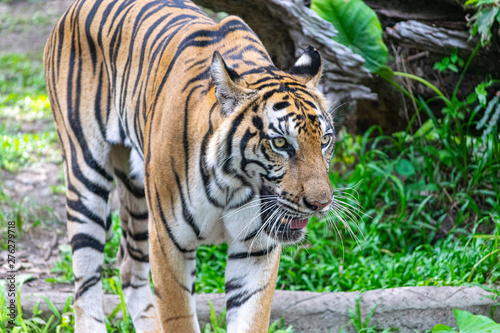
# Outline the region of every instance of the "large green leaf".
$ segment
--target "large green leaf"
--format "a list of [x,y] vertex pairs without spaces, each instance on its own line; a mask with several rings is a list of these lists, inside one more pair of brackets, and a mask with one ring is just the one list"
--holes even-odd
[[382,38],[383,33],[381,25],[374,11],[370,8],[361,0],[312,0],[311,8],[317,12],[320,17],[332,23],[339,34],[332,39],[348,47],[354,52],[362,56],[365,60],[365,66],[370,72],[375,73],[385,65],[388,55],[388,50]]
[[459,329],[461,333],[500,333],[500,324],[495,323],[492,319],[485,316],[477,315],[473,315],[469,312],[456,309],[454,309],[454,315],[457,320],[457,324]]

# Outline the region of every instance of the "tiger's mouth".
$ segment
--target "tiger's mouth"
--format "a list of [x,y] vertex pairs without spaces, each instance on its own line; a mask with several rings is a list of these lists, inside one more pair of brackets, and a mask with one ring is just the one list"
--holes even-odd
[[[265,232],[272,238],[279,242],[287,244],[293,244],[299,242],[304,237],[309,218],[306,214],[301,214],[300,216],[285,209],[281,206],[276,198],[271,201],[267,200],[263,200],[261,204],[261,218]],[[263,190],[262,192],[265,196],[269,196],[270,191]]]
[[301,229],[305,227],[306,227],[307,224],[309,219],[308,218],[302,219],[296,218],[298,219],[283,218],[281,222],[283,224],[288,224],[290,225],[290,229]]
[[306,228],[309,218],[304,218],[286,217],[279,220],[270,218],[271,220],[267,219],[262,223],[265,223],[264,229],[267,234],[272,238],[279,242],[289,244],[293,244],[298,242],[305,236]]

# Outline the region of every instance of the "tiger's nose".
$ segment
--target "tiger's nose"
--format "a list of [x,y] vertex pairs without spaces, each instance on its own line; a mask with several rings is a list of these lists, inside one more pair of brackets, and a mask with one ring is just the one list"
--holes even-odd
[[324,208],[329,205],[332,201],[331,198],[328,202],[322,203],[321,203],[317,201],[308,201],[307,198],[304,198],[303,200],[306,206],[307,207],[312,210],[315,211],[319,209],[320,210]]

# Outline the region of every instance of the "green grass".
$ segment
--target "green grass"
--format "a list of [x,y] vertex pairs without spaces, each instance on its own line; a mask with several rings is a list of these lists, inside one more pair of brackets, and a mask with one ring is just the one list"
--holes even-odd
[[35,163],[41,160],[49,160],[56,161],[60,159],[54,151],[54,146],[57,141],[57,134],[52,131],[46,131],[38,133],[32,133],[28,134],[22,133],[18,133],[12,134],[5,130],[5,126],[0,126],[0,167],[10,171],[15,171],[20,167]]
[[17,171],[21,167],[44,161],[61,161],[60,153],[54,148],[57,141],[57,135],[53,124],[52,117],[45,87],[42,64],[38,61],[32,61],[28,56],[13,54],[0,54],[0,168],[13,172]]

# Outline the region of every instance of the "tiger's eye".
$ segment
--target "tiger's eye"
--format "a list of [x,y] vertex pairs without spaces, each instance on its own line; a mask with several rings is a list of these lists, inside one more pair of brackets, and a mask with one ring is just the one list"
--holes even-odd
[[273,141],[274,146],[278,148],[283,148],[287,143],[286,139],[282,137],[277,137],[279,138],[274,138]]
[[321,142],[323,146],[327,145],[330,141],[331,136],[332,135],[328,134],[324,136],[323,137],[321,141]]

